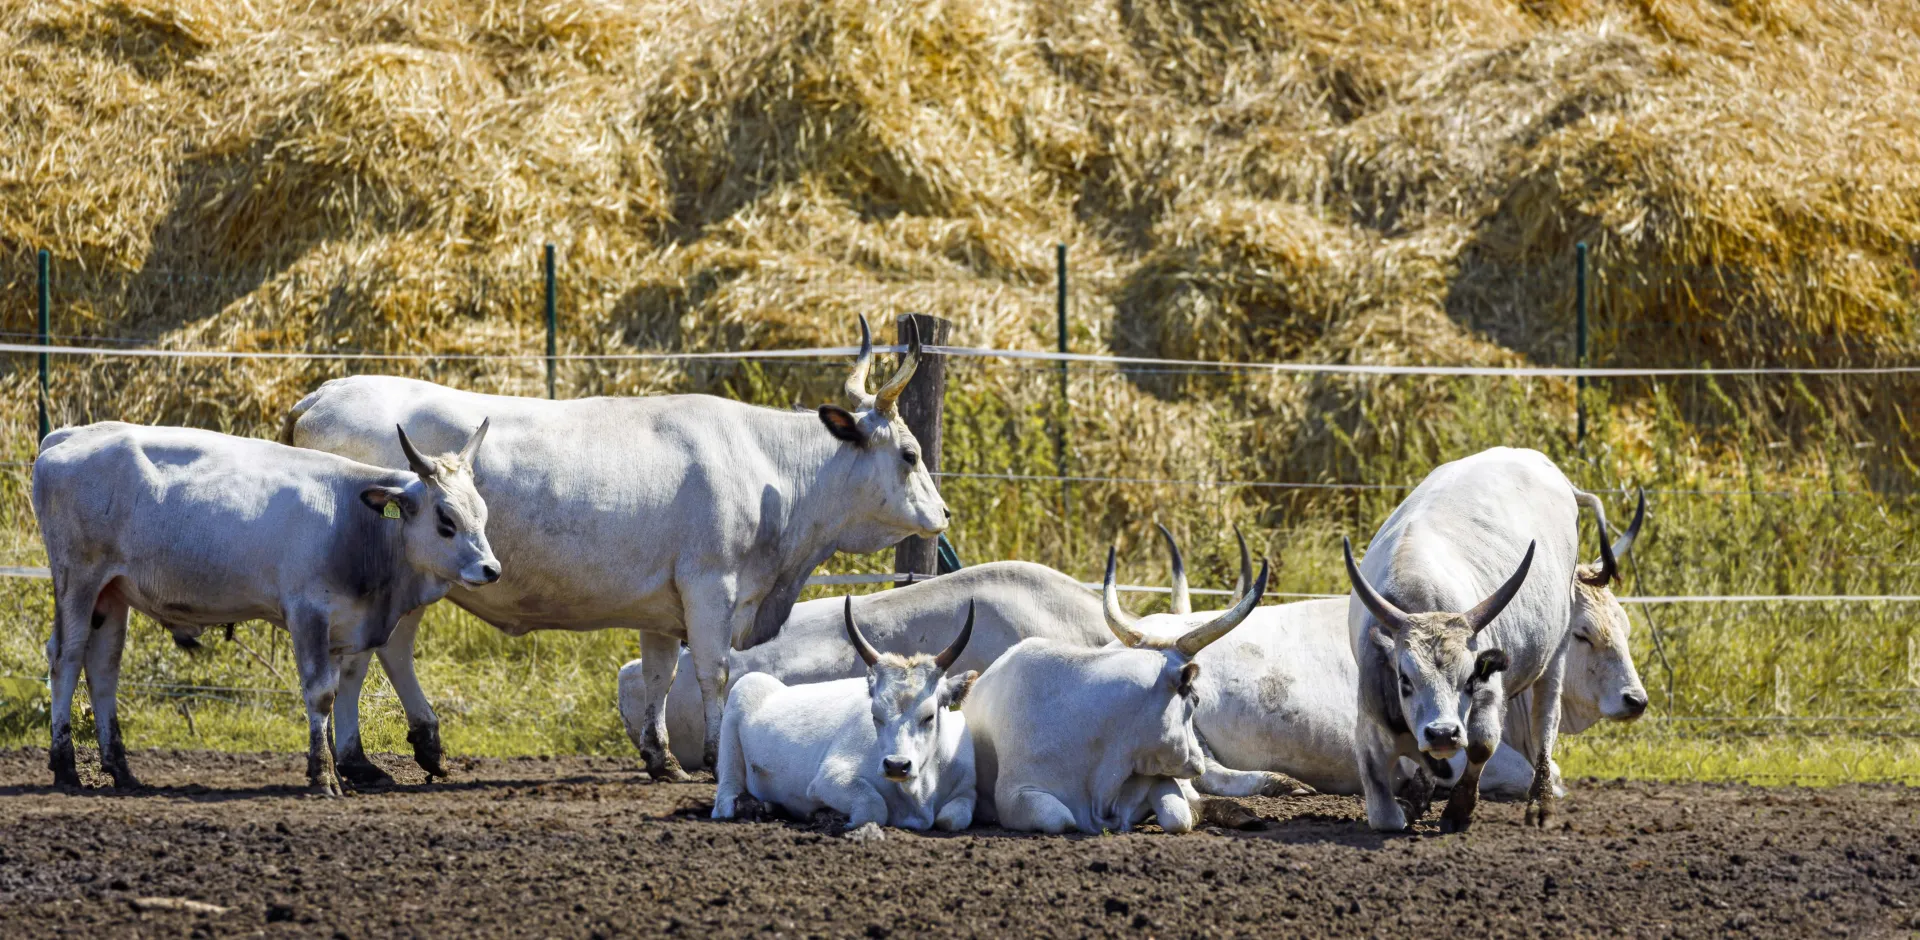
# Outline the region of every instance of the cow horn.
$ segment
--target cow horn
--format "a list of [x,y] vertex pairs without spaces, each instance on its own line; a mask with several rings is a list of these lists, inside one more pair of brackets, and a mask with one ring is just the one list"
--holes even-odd
[[873,344],[869,322],[862,313],[859,317],[861,333],[861,346],[854,365],[844,384],[844,391],[853,406],[857,408],[867,404],[871,399],[866,387],[873,356]]
[[922,347],[917,321],[910,315],[906,320],[908,340],[908,349],[893,377],[874,394],[874,410],[889,415],[897,413],[897,402],[916,370]]
[[1103,610],[1108,627],[1125,647],[1137,647],[1145,638],[1135,627],[1136,619],[1120,607],[1116,585],[1116,553],[1114,548],[1110,547],[1103,588]]
[[1595,506],[1600,542],[1600,556],[1597,574],[1591,577],[1581,577],[1582,582],[1595,587],[1601,587],[1617,582],[1620,576],[1618,559],[1629,551],[1637,538],[1646,513],[1646,503],[1644,489],[1638,491],[1638,500],[1634,517],[1626,532],[1615,542],[1608,544],[1608,526],[1603,512],[1596,501]]
[[433,465],[418,450],[411,441],[402,426],[396,424],[400,444],[411,470],[423,479],[429,479],[433,477],[435,472]]
[[1245,593],[1253,576],[1248,546],[1236,523],[1233,528],[1238,545],[1240,561],[1238,578],[1236,582],[1235,591],[1236,596],[1240,595]]
[[854,620],[851,603],[851,596],[845,597],[844,618],[849,640],[864,663],[870,668],[879,660],[879,654],[861,633]]
[[966,618],[961,631],[952,644],[935,657],[934,663],[941,672],[947,671],[959,657],[969,642],[975,621],[975,601],[970,599]]
[[1408,621],[1407,615],[1375,590],[1360,572],[1353,558],[1350,540],[1343,537],[1343,549],[1347,571],[1352,588],[1363,604],[1388,631],[1396,634],[1403,631]]
[[1170,554],[1171,574],[1171,612],[1175,614],[1190,614],[1192,610],[1188,581],[1182,556],[1174,538],[1166,527],[1156,522],[1155,524],[1166,542]]
[[490,417],[484,419],[465,444],[459,454],[460,461],[471,471],[480,446],[490,427]]
[[1261,569],[1251,588],[1243,593],[1232,607],[1213,620],[1184,634],[1176,642],[1176,648],[1185,656],[1192,657],[1207,646],[1223,637],[1246,619],[1261,601],[1269,581],[1269,565],[1264,558]]
[[1513,598],[1525,580],[1533,560],[1536,542],[1530,541],[1527,551],[1513,575],[1491,595],[1464,615],[1475,634],[1490,624]]

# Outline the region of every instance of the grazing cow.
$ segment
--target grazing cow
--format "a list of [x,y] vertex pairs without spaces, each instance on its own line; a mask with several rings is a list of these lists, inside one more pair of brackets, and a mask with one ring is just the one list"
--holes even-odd
[[1195,685],[1202,669],[1192,658],[1245,620],[1264,592],[1268,579],[1267,567],[1231,609],[1171,641],[1155,639],[1132,628],[1132,619],[1120,611],[1112,586],[1115,557],[1110,550],[1104,607],[1108,624],[1122,645],[1093,649],[1045,638],[1024,639],[983,672],[963,707],[974,739],[980,798],[976,816],[1012,829],[1049,832],[1127,830],[1151,814],[1167,833],[1186,832],[1194,826],[1192,797],[1185,780],[1205,771],[1202,749],[1194,731]]
[[[129,769],[117,719],[115,693],[130,608],[178,630],[260,618],[290,631],[309,723],[308,780],[317,792],[340,793],[326,724],[342,674],[342,660],[386,642],[398,622],[446,594],[452,585],[476,589],[496,581],[502,572],[486,538],[487,507],[475,488],[472,467],[489,425],[483,420],[455,455],[426,458],[399,429],[397,439],[409,471],[388,470],[329,454],[207,431],[108,422],[56,431],[44,441],[34,469],[32,500],[47,549],[56,595],[55,625],[47,647],[53,692],[51,767],[57,784],[78,785],[70,723],[72,698],[84,663],[105,768],[119,788],[139,785]],[[342,726],[339,741],[358,754],[357,726]]]
[[[934,646],[969,607],[977,607],[978,622],[956,670],[983,670],[1018,641],[1040,635],[1087,647],[1101,646],[1113,637],[1102,624],[1099,597],[1070,576],[1042,565],[1017,560],[974,565],[939,577],[851,599],[864,636],[883,652],[904,654]],[[746,674],[762,672],[790,685],[864,676],[867,667],[844,640],[840,598],[821,598],[797,603],[775,638],[750,650],[730,651],[726,673],[735,684]],[[705,739],[705,716],[685,650],[666,704],[666,724],[673,754],[686,770],[702,768],[700,744]],[[637,658],[619,670],[619,707],[625,728],[637,747],[642,745],[645,726],[645,661]]]
[[[1295,778],[1327,793],[1359,794],[1363,790],[1354,762],[1358,671],[1348,639],[1348,598],[1310,600],[1256,608],[1229,641],[1213,645],[1194,658],[1201,666],[1194,723],[1208,759],[1207,772],[1193,781],[1199,792],[1222,796],[1280,795],[1291,791]],[[1615,558],[1629,551],[1646,513],[1643,496],[1631,527],[1610,549],[1602,544],[1600,562],[1581,566],[1574,587],[1572,645],[1569,649],[1561,731],[1574,734],[1601,720],[1636,720],[1648,703],[1629,649],[1629,625],[1623,609],[1607,585],[1619,577]],[[1525,799],[1534,771],[1524,754],[1534,753],[1525,716],[1533,693],[1529,690],[1511,700],[1502,742],[1482,772],[1479,792],[1494,799]],[[1192,614],[1180,550],[1163,528],[1172,560],[1174,611],[1140,618],[1136,629],[1157,636],[1176,636],[1212,614]],[[1455,754],[1442,781],[1454,779],[1465,769],[1466,756]],[[1251,567],[1242,541],[1242,584]],[[1583,494],[1599,514],[1599,501]]]
[[937,656],[881,653],[861,634],[849,596],[842,609],[847,639],[867,669],[866,677],[790,686],[764,673],[751,673],[733,684],[723,719],[713,819],[731,819],[742,794],[776,806],[799,817],[824,808],[847,814],[849,829],[872,823],[915,829],[964,830],[971,822],[975,800],[973,753],[964,715],[957,711],[979,673],[971,671],[950,678],[948,673],[967,646],[975,625],[971,604],[958,637]]
[[[683,640],[690,652],[707,719],[702,762],[711,767],[723,708],[728,644],[748,649],[776,635],[813,568],[837,552],[876,552],[910,536],[932,537],[947,527],[950,515],[896,406],[918,359],[917,335],[894,377],[875,394],[864,389],[873,346],[863,317],[861,352],[845,385],[855,410],[827,403],[814,414],[769,409],[706,395],[550,400],[478,394],[392,376],[360,376],[330,381],[298,403],[285,422],[286,441],[388,466],[400,458],[381,429],[402,421],[425,442],[446,441],[482,411],[491,415],[499,442],[479,466],[480,489],[495,513],[489,531],[508,569],[501,583],[483,594],[454,589],[449,599],[510,635],[553,629],[580,631],[629,626],[640,630],[647,691],[641,755],[655,778],[686,779],[668,746],[663,707]],[[418,617],[405,619],[379,655],[408,715],[416,757],[428,772],[441,775],[438,721],[414,677],[410,652]],[[341,706],[353,710],[364,665],[342,685]]]
[[1349,543],[1344,551],[1351,588],[1350,639],[1359,670],[1356,748],[1370,825],[1376,830],[1404,830],[1409,820],[1394,796],[1392,776],[1400,758],[1445,761],[1465,747],[1468,761],[1441,817],[1443,831],[1459,831],[1471,824],[1481,772],[1502,738],[1506,697],[1537,687],[1530,716],[1535,772],[1526,816],[1529,823],[1544,826],[1552,814],[1551,761],[1558,725],[1571,623],[1572,583],[1576,575],[1578,492],[1554,464],[1537,451],[1497,448],[1437,467],[1392,513],[1372,541],[1364,564],[1355,564]]

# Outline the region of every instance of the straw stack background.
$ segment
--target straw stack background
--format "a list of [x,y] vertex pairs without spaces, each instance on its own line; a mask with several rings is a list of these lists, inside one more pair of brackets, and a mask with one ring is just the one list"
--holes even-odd
[[[856,312],[882,322],[907,309],[951,318],[966,345],[1050,348],[1054,244],[1071,245],[1074,349],[1181,358],[1499,365],[1572,362],[1572,246],[1591,245],[1595,365],[1868,365],[1912,362],[1920,277],[1920,4],[1828,2],[1105,2],[765,0],[722,2],[12,2],[0,11],[0,275],[9,340],[31,331],[34,251],[56,256],[55,332],[181,348],[523,354],[543,349],[538,246],[559,245],[563,351],[717,350],[849,343]],[[1641,593],[1896,593],[1911,590],[1914,383],[1902,378],[1611,381],[1589,391],[1590,439],[1575,449],[1571,384],[1559,381],[1313,378],[1076,370],[1067,467],[1056,467],[1050,434],[1062,419],[1050,370],[958,361],[952,371],[946,470],[1180,479],[1411,483],[1435,463],[1500,442],[1546,449],[1583,485],[1731,491],[1657,499]],[[1845,714],[1850,775],[1913,771],[1919,723],[1920,641],[1905,607],[1667,609],[1659,658],[1644,628],[1635,637],[1660,713],[1753,718],[1730,729],[1778,733],[1780,717]],[[1286,590],[1337,590],[1337,536],[1370,532],[1399,494],[1119,484],[1056,487],[957,479],[943,487],[962,517],[954,536],[969,561],[1023,556],[1089,575],[1105,542],[1120,540],[1134,580],[1157,580],[1163,562],[1144,538],[1156,517],[1183,533],[1196,569],[1223,581],[1227,524],[1241,522],[1280,563]],[[612,671],[632,644],[626,635],[510,641],[444,610],[427,633],[428,682],[459,716],[456,748],[622,750],[611,710]],[[60,360],[53,397],[60,422],[121,418],[268,434],[294,399],[350,366],[326,362],[217,364]],[[781,405],[831,396],[842,364],[565,365],[562,395],[698,390]],[[198,697],[137,710],[130,741],[278,745],[298,738],[291,707],[248,709]],[[251,657],[224,652],[187,662],[149,630],[129,650],[136,676],[249,689],[277,684]],[[0,647],[0,672],[37,676],[47,592],[34,582],[6,584],[15,612]],[[540,394],[537,361],[375,365],[473,388]],[[34,452],[32,360],[0,363],[7,460]],[[5,563],[39,563],[23,468],[0,479]],[[39,741],[31,683],[1,678],[0,739]],[[1599,739],[1645,759],[1654,726]],[[173,710],[214,709],[189,733]]]

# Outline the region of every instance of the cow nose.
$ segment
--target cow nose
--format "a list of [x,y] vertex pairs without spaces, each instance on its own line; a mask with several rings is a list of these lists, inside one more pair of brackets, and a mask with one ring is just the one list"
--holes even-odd
[[1426,726],[1425,733],[1431,747],[1457,747],[1460,731],[1458,724],[1448,722],[1438,722]]
[[1648,699],[1644,692],[1626,692],[1622,696],[1622,701],[1628,718],[1638,717],[1645,712],[1648,706]]
[[483,580],[487,583],[494,583],[500,578],[500,570],[498,564],[483,564],[481,570]]
[[951,509],[947,507],[943,507],[943,510],[947,519],[950,520],[954,517]]
[[912,763],[909,759],[893,757],[883,759],[883,770],[885,775],[889,777],[907,777],[911,771]]

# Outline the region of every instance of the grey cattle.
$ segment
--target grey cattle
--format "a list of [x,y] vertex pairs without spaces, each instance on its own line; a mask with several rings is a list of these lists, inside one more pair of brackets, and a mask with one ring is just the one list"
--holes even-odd
[[1349,608],[1350,641],[1359,670],[1356,747],[1369,824],[1377,830],[1402,830],[1409,824],[1394,796],[1391,777],[1400,758],[1448,760],[1464,747],[1468,761],[1442,815],[1443,830],[1462,830],[1471,823],[1481,772],[1502,738],[1507,697],[1534,688],[1530,720],[1535,748],[1527,820],[1544,827],[1552,811],[1551,767],[1570,637],[1572,587],[1577,571],[1579,493],[1552,462],[1536,451],[1497,448],[1438,467],[1397,507],[1371,541],[1364,564],[1356,564],[1349,544],[1345,560],[1354,595]]
[[[1017,560],[981,564],[927,580],[851,599],[863,633],[880,651],[904,655],[933,647],[947,637],[969,604],[977,608],[977,625],[956,670],[983,670],[1015,643],[1035,635],[1093,648],[1113,639],[1102,624],[1099,597],[1068,575],[1042,565]],[[790,685],[864,676],[867,668],[846,641],[839,598],[823,598],[797,603],[775,638],[750,650],[730,651],[726,672],[733,684],[749,673],[765,673]],[[688,769],[703,767],[699,744],[705,737],[705,716],[684,650],[666,706],[667,730],[675,757]],[[644,739],[646,701],[645,659],[635,659],[619,670],[619,707],[627,732],[638,748]]]
[[[946,528],[950,516],[895,405],[918,360],[917,338],[893,378],[875,394],[864,389],[873,349],[862,318],[863,349],[846,384],[853,411],[829,403],[813,414],[775,410],[705,395],[549,400],[477,394],[399,377],[363,376],[330,381],[301,401],[286,419],[285,440],[380,465],[397,465],[401,456],[383,429],[402,421],[425,443],[451,441],[481,413],[492,415],[497,443],[479,463],[478,483],[494,514],[489,531],[507,568],[501,583],[483,594],[455,588],[449,599],[506,633],[627,627],[639,629],[648,690],[642,753],[649,773],[661,778],[685,779],[669,748],[663,704],[674,675],[679,642],[687,642],[707,718],[703,755],[711,767],[723,708],[728,645],[750,648],[776,634],[813,568],[837,552],[876,552],[910,536],[933,536]],[[407,712],[417,759],[432,773],[440,773],[438,721],[413,675],[410,651],[418,617],[404,620],[379,656]],[[351,678],[342,688],[341,706],[355,709],[359,684]]]
[[[104,765],[118,787],[136,786],[120,735],[115,696],[129,609],[182,629],[261,618],[290,631],[309,723],[308,782],[319,791],[338,794],[334,755],[327,747],[326,723],[347,659],[385,642],[398,623],[445,594],[453,584],[475,589],[495,581],[502,572],[486,538],[487,506],[474,488],[472,466],[488,425],[480,424],[455,455],[428,459],[415,449],[402,429],[394,439],[410,470],[388,470],[330,454],[200,430],[108,422],[56,431],[43,441],[33,476],[33,504],[45,541],[56,594],[55,624],[48,645],[53,700],[51,765],[57,784],[78,785],[70,723],[72,698],[84,663]],[[339,728],[343,753],[360,753],[356,727]]]
[[[1152,814],[1167,833],[1187,832],[1193,826],[1192,794],[1185,781],[1205,771],[1202,748],[1194,729],[1195,683],[1202,671],[1192,658],[1245,620],[1264,592],[1269,573],[1264,565],[1257,580],[1229,611],[1171,640],[1156,639],[1131,628],[1125,614],[1107,619],[1121,646],[1091,649],[1046,638],[1024,639],[983,672],[963,706],[973,736],[979,795],[976,817],[1013,829],[1049,832],[1127,830]],[[1104,603],[1110,611],[1118,608],[1110,586]],[[1112,582],[1115,555],[1109,552],[1108,583]]]
[[847,814],[850,829],[877,823],[911,829],[964,829],[970,824],[976,795],[972,745],[959,706],[979,673],[950,674],[973,633],[976,612],[970,605],[957,638],[938,655],[881,653],[866,640],[857,624],[850,597],[841,606],[847,641],[865,667],[865,677],[790,686],[765,673],[749,673],[733,685],[723,720],[713,819],[732,819],[743,795],[773,804],[798,817],[826,807]]

